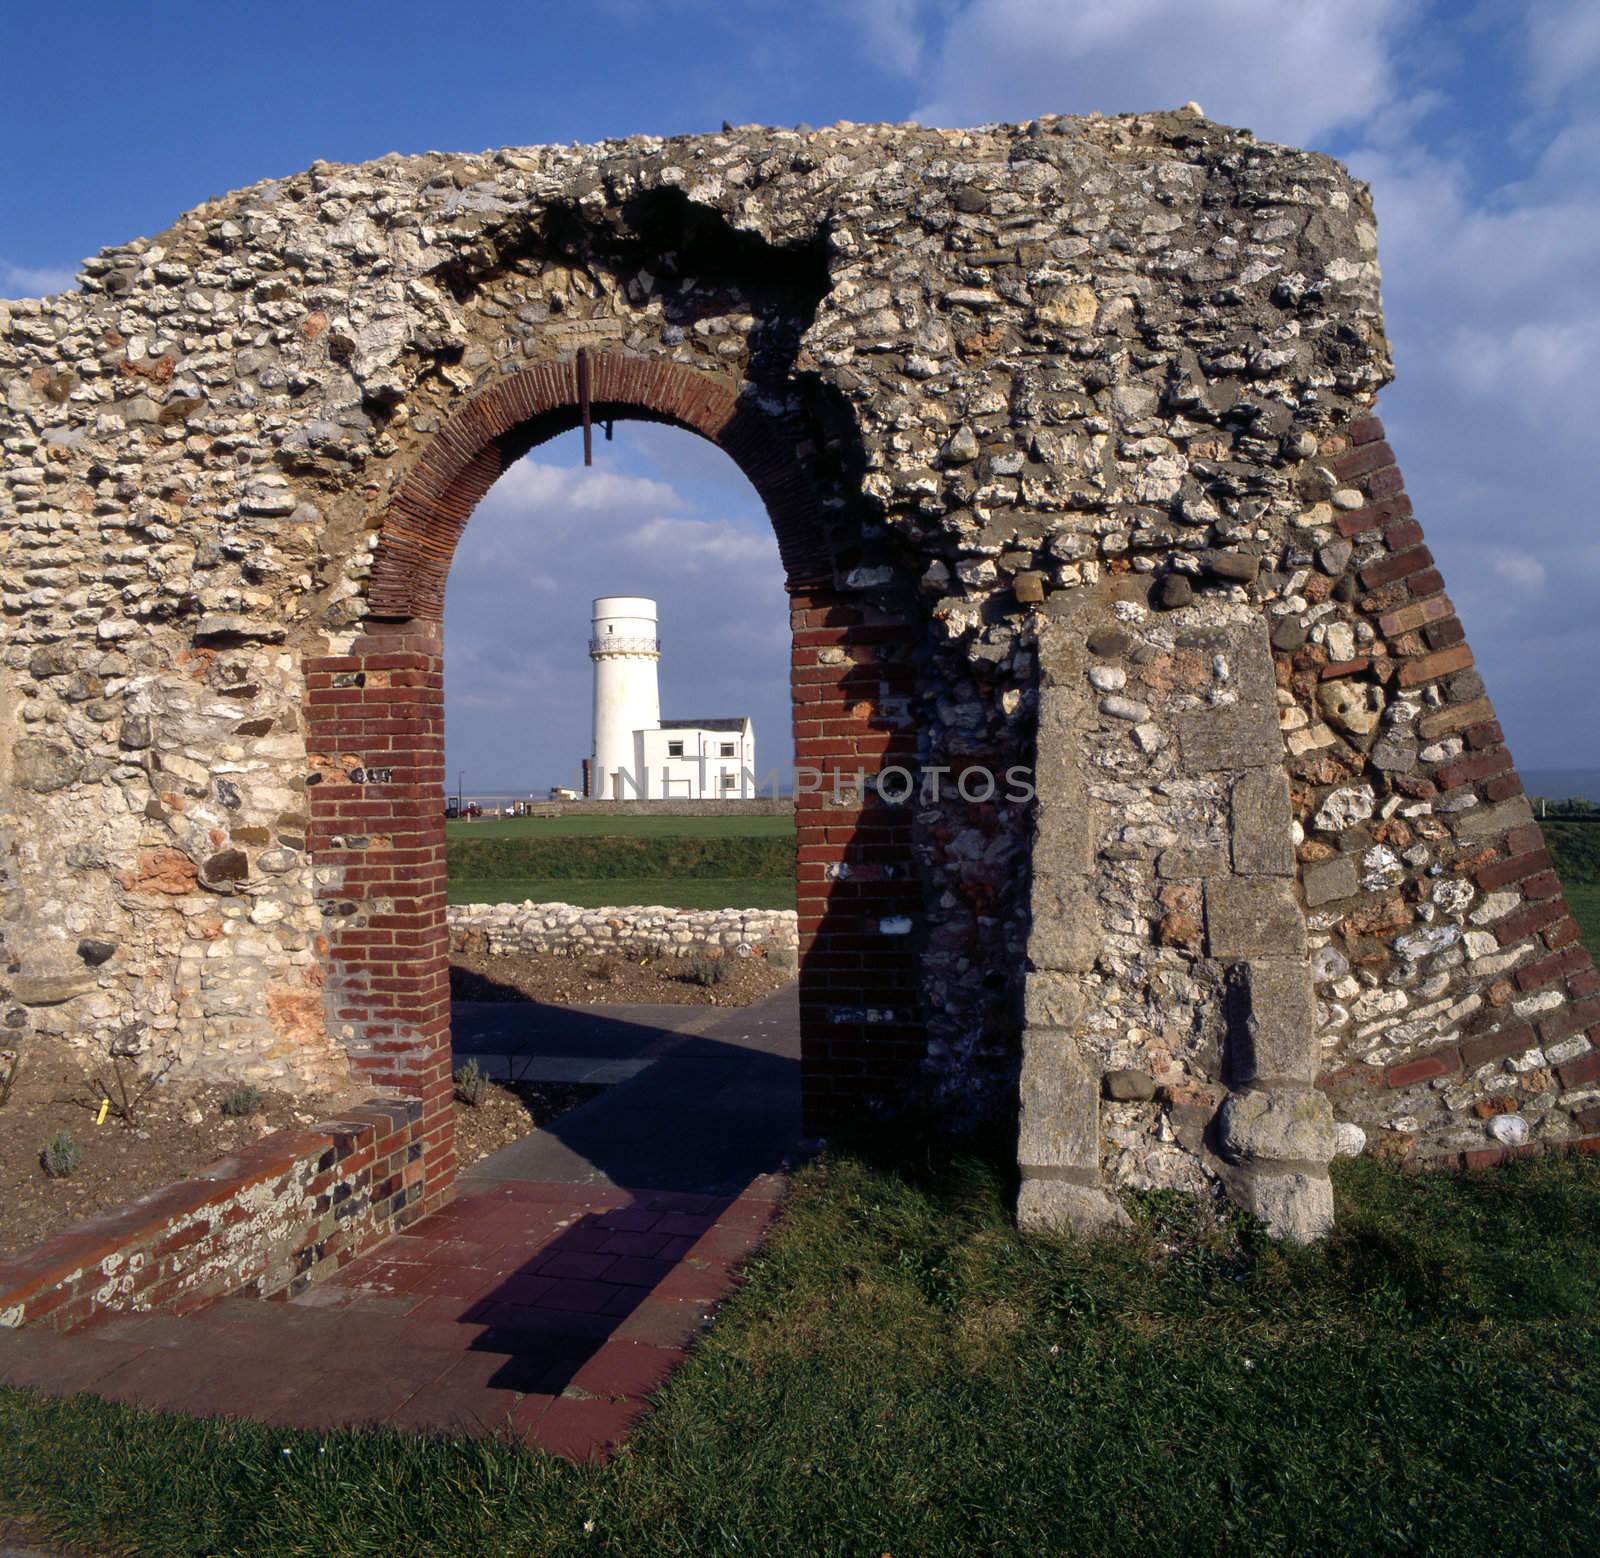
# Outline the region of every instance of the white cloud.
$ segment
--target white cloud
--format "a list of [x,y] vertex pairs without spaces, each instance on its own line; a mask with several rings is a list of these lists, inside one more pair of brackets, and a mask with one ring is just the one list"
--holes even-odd
[[846,15],[863,35],[863,41],[877,62],[887,69],[909,77],[917,75],[923,66],[924,44],[918,0],[836,0],[833,9]]
[[683,503],[677,491],[667,483],[593,467],[567,466],[540,462],[530,457],[515,463],[496,483],[485,500],[484,507],[516,506],[526,510],[542,506],[559,507],[585,512],[601,511],[622,515],[677,509]]
[[1492,558],[1492,566],[1501,578],[1522,589],[1534,592],[1541,591],[1547,581],[1548,575],[1545,565],[1536,557],[1525,553],[1499,549]]
[[[1056,0],[970,0],[953,14],[934,47],[917,118],[929,124],[962,124],[1048,113],[1116,112],[1173,108],[1195,99],[1214,120],[1249,126],[1265,139],[1302,143],[1360,123],[1393,97],[1392,37],[1413,9],[1412,0],[1228,0],[1083,0],[1067,6]],[[870,38],[933,30],[936,19],[897,0],[878,0],[862,13]],[[927,45],[907,43],[888,57],[917,61]]]
[[12,299],[48,296],[75,289],[75,268],[22,266],[0,259],[0,298]]
[[746,526],[711,520],[654,518],[630,531],[623,541],[623,548],[633,555],[657,559],[662,566],[684,573],[753,565],[764,568],[776,557],[776,544],[769,529],[765,535]]
[[1591,0],[1538,0],[1527,9],[1527,46],[1531,96],[1537,106],[1544,106],[1584,82],[1586,77],[1600,71],[1600,11]]

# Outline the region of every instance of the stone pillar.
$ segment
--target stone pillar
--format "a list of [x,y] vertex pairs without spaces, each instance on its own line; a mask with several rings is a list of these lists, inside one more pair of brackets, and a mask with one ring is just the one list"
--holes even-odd
[[1081,733],[1089,716],[1084,680],[1085,643],[1095,602],[1086,598],[1041,635],[1039,709],[1035,767],[1036,792],[1019,1105],[1019,1225],[1025,1228],[1091,1231],[1128,1222],[1118,1200],[1100,1184],[1099,1071],[1082,1053],[1075,1030],[1085,1002],[1085,978],[1093,968],[1099,945],[1099,913],[1094,892],[1096,827],[1081,763]]
[[1231,870],[1205,883],[1206,953],[1225,966],[1229,995],[1224,1077],[1231,1090],[1218,1115],[1214,1135],[1229,1193],[1263,1220],[1274,1235],[1304,1241],[1318,1238],[1333,1224],[1332,1191],[1326,1168],[1334,1152],[1334,1123],[1328,1099],[1314,1087],[1318,1059],[1305,916],[1296,892],[1291,806],[1283,771],[1284,747],[1278,726],[1272,655],[1263,618],[1220,631],[1217,649],[1231,660],[1239,697],[1232,704],[1187,714],[1178,725],[1185,769],[1231,774]]

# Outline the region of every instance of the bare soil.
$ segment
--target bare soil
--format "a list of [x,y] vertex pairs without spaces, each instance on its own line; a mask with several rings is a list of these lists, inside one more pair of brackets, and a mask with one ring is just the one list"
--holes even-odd
[[488,1156],[604,1091],[603,1086],[571,1083],[521,1082],[487,1084],[481,1101],[474,1107],[457,1098],[454,1105],[456,1147],[459,1166],[463,1168]]
[[[36,1037],[25,1043],[11,1100],[0,1108],[0,1256],[18,1252],[90,1217],[119,1208],[139,1196],[189,1176],[277,1129],[310,1126],[367,1096],[365,1092],[296,1099],[263,1089],[260,1109],[246,1117],[225,1117],[220,1106],[231,1089],[166,1078],[151,1090],[129,1125],[109,1113],[102,1124],[95,1123],[103,1094],[74,1052],[55,1040]],[[80,1162],[68,1178],[46,1175],[40,1159],[47,1138],[62,1130],[69,1131],[81,1150]]]
[[454,999],[480,1001],[531,1001],[555,1004],[694,1004],[734,1007],[749,1005],[777,991],[794,978],[794,973],[760,957],[720,959],[726,977],[715,985],[697,983],[690,974],[691,959],[666,958],[639,964],[614,956],[572,956],[553,953],[497,956],[478,950],[452,950],[451,987]]

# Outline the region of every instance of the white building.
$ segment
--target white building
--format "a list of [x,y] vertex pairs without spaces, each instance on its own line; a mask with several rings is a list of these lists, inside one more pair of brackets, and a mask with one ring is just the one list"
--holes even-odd
[[657,674],[660,656],[656,601],[641,597],[604,597],[594,600],[590,648],[594,668],[594,751],[588,771],[588,794],[601,799],[752,799],[755,794],[755,757],[753,727],[749,717],[662,721]]

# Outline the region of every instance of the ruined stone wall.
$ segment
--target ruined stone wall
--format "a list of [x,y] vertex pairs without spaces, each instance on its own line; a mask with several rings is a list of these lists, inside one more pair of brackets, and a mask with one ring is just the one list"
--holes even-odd
[[[251,187],[87,263],[77,293],[0,307],[0,609],[0,832],[8,1023],[70,1040],[119,1023],[178,1050],[192,1071],[296,1083],[439,1041],[444,909],[430,827],[438,617],[454,535],[503,464],[573,420],[573,353],[600,353],[615,412],[675,421],[719,440],[769,503],[792,590],[797,751],[808,764],[1054,770],[1057,804],[820,798],[798,807],[807,1086],[818,1113],[916,1090],[963,1110],[1016,1106],[1019,1066],[1040,1185],[1319,1179],[1335,1137],[1321,1098],[1385,1149],[1432,1158],[1592,1134],[1594,987],[1469,656],[1370,410],[1390,370],[1379,310],[1375,231],[1366,192],[1329,159],[1268,145],[1188,113],[951,130],[852,125],[335,165]],[[1259,1036],[1277,1028],[1301,1046],[1273,1075],[1252,1073]],[[1271,1143],[1244,1118],[1261,1110],[1288,1123]]]

